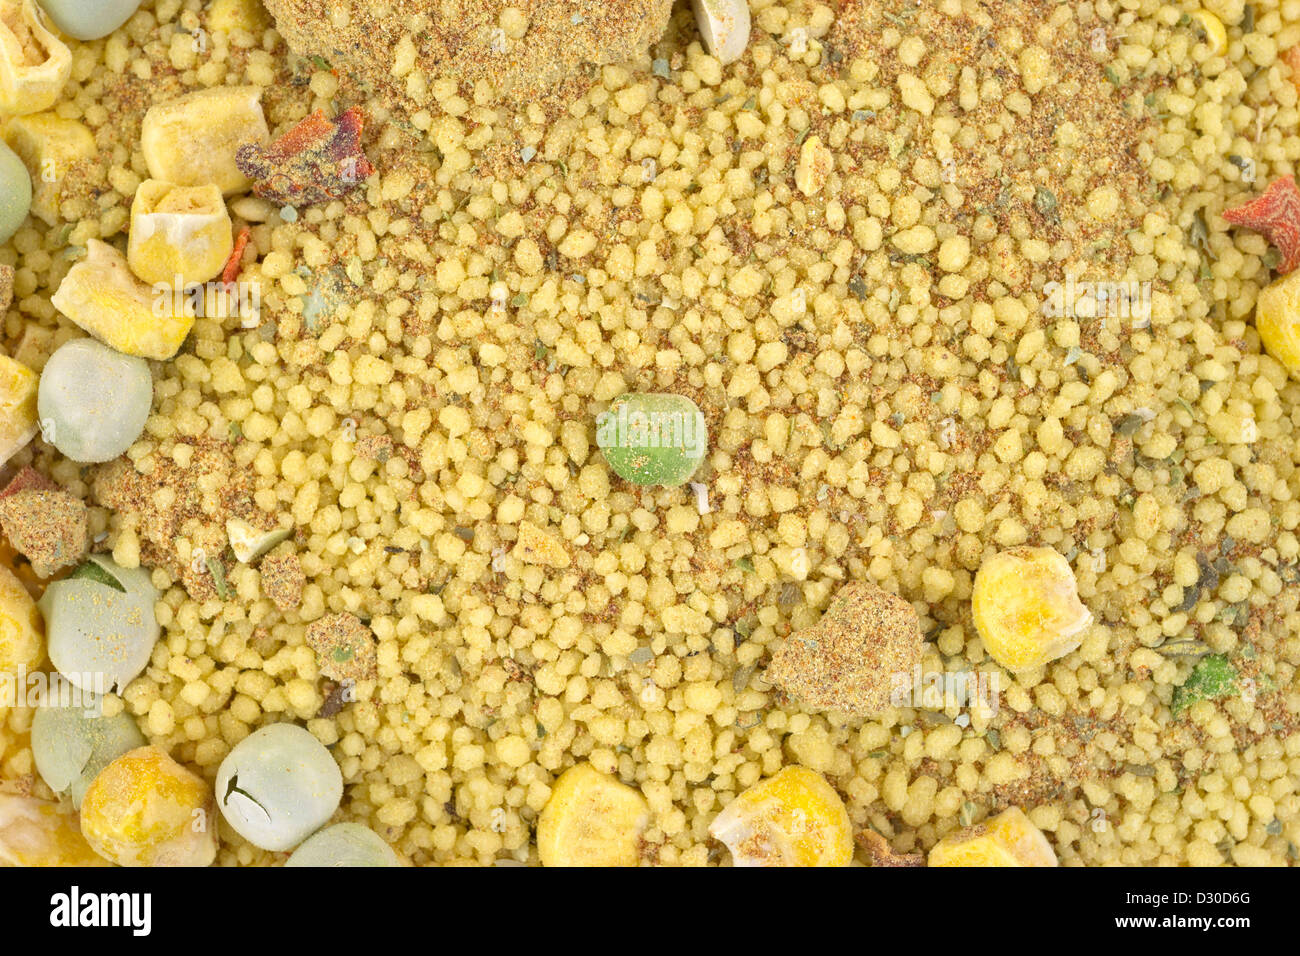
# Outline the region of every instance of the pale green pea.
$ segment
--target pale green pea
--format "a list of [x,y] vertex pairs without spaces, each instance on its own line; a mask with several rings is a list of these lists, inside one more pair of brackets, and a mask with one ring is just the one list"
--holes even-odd
[[7,242],[22,225],[31,209],[32,189],[29,172],[17,155],[5,143],[0,143],[0,242]]
[[687,481],[698,469],[708,450],[707,426],[703,414],[693,401],[685,396],[665,393],[629,393],[616,398],[597,420],[597,441],[612,469],[625,480],[642,485],[679,485]]
[[105,37],[126,22],[140,6],[141,0],[39,0],[41,6],[62,32],[74,38],[85,41]]

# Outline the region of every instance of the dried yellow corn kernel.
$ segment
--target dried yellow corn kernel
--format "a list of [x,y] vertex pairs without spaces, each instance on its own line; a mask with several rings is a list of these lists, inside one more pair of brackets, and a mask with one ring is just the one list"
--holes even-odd
[[141,148],[151,177],[181,186],[203,186],[215,183],[225,195],[247,191],[252,183],[237,167],[235,158],[238,147],[248,142],[265,143],[270,137],[260,101],[261,88],[253,86],[202,89],[152,107],[144,117],[141,135]]
[[997,816],[981,824],[949,834],[932,848],[928,857],[928,866],[968,867],[987,866],[1056,867],[1058,863],[1055,853],[1043,833],[1035,827],[1019,807],[1010,807]]
[[104,858],[123,866],[207,866],[214,860],[217,849],[215,807],[212,791],[206,782],[153,745],[133,749],[110,763],[94,780],[84,795],[81,810],[81,829],[91,847]]
[[13,794],[0,794],[0,862],[11,866],[30,867],[109,867],[109,862],[94,852],[81,833],[78,815],[69,806],[65,807],[55,802]]
[[268,28],[271,24],[269,15],[259,0],[216,0],[208,8],[208,28],[214,32],[230,32],[237,29],[257,34]]
[[1265,350],[1293,374],[1300,373],[1300,270],[1296,270],[1272,283],[1259,293],[1256,304],[1255,324]]
[[39,378],[37,373],[25,365],[9,357],[0,355],[0,466],[5,463],[35,437],[38,430],[38,421],[36,400]]
[[219,188],[214,185],[191,187],[178,186],[157,180],[146,180],[138,189],[132,205],[128,255],[128,264],[137,277],[150,284],[161,283],[180,287],[192,283],[203,283],[219,275],[233,249],[232,223]]
[[790,766],[739,794],[715,819],[709,829],[710,834],[727,846],[736,866],[846,866],[851,862],[854,844],[851,822],[843,802],[825,778],[816,772],[800,766]]
[[982,563],[976,575],[972,596],[972,609],[975,626],[990,656],[1013,674],[1032,669],[1068,654],[1080,645],[1093,617],[1079,599],[1074,573],[1066,559],[1051,547],[1018,547],[995,555]]
[[47,112],[12,118],[4,127],[3,140],[17,154],[29,171],[33,189],[31,213],[50,226],[60,221],[60,207],[63,185],[73,164],[94,156],[96,149],[94,139],[89,129],[77,120],[62,118]]
[[88,241],[86,258],[72,267],[51,299],[52,304],[75,323],[110,347],[125,354],[160,360],[168,359],[177,352],[194,323],[194,316],[177,311],[173,296],[161,293],[139,281],[131,272],[125,257],[113,247],[94,239]]
[[0,111],[12,114],[29,114],[49,109],[55,102],[70,76],[72,63],[71,51],[50,29],[44,13],[34,0],[0,0]]
[[1226,53],[1228,45],[1227,31],[1223,23],[1216,15],[1205,9],[1201,9],[1191,15],[1192,20],[1196,23],[1204,34],[1208,45],[1213,55],[1220,56]]
[[798,164],[796,168],[795,177],[796,186],[804,195],[810,197],[818,193],[824,186],[833,167],[833,155],[817,136],[810,136],[802,145]]
[[587,762],[573,766],[559,777],[539,818],[537,833],[539,856],[543,865],[555,867],[572,866],[591,867],[636,866],[640,859],[640,843],[642,834],[649,821],[648,804],[640,793],[610,775],[599,772]]
[[0,673],[15,675],[21,670],[31,672],[45,660],[45,647],[42,616],[30,594],[15,574],[6,567],[0,566]]

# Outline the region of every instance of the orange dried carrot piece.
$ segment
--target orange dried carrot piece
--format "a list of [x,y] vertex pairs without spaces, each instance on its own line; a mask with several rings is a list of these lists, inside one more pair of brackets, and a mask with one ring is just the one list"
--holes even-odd
[[221,276],[223,285],[229,286],[235,283],[241,271],[242,265],[242,256],[250,238],[250,227],[243,226],[237,237],[231,254],[222,270]]

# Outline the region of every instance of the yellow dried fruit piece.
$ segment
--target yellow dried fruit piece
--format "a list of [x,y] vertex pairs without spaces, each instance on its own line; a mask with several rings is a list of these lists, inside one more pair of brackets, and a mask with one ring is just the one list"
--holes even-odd
[[1042,832],[1032,824],[1022,810],[1017,807],[1010,807],[997,816],[981,824],[949,834],[932,848],[928,857],[928,866],[969,867],[989,866],[1026,867],[1056,867],[1058,863],[1054,850]]
[[33,190],[31,213],[50,226],[60,221],[60,205],[63,185],[73,164],[94,157],[96,150],[94,138],[89,129],[80,121],[63,118],[49,112],[13,117],[3,128],[3,140],[17,154],[29,171]]
[[270,137],[260,100],[261,88],[253,86],[202,89],[152,107],[144,117],[141,134],[141,150],[152,178],[183,186],[204,186],[213,183],[226,195],[247,191],[252,183],[236,166],[236,152],[239,146],[250,142],[265,143]]
[[821,191],[828,179],[833,166],[833,155],[817,136],[810,136],[803,144],[800,151],[800,156],[795,175],[796,186],[804,195],[810,197]]
[[146,180],[138,189],[131,208],[131,222],[127,256],[130,269],[147,284],[164,283],[178,288],[193,283],[204,283],[220,274],[234,247],[232,225],[220,188],[214,185],[187,187],[156,180]]
[[1255,324],[1265,350],[1293,374],[1300,373],[1300,270],[1296,270],[1272,283],[1259,293],[1256,304]]
[[2,465],[34,438],[38,430],[37,393],[39,378],[37,373],[25,365],[9,357],[0,355],[0,465]]
[[1092,615],[1079,599],[1074,573],[1066,559],[1051,547],[1019,547],[998,553],[982,563],[976,575],[972,596],[972,609],[975,626],[990,656],[1010,672],[1017,673],[1038,667],[1069,653],[1078,647],[1093,619]]
[[710,835],[727,845],[736,866],[779,866],[830,867],[847,866],[852,860],[854,844],[851,822],[842,800],[821,774],[801,766],[790,766],[739,794],[714,820],[709,828]]
[[208,866],[215,858],[217,848],[214,794],[206,782],[153,745],[129,751],[109,764],[92,782],[84,796],[81,809],[81,829],[90,846],[104,858],[123,866]]
[[214,32],[230,32],[238,29],[257,34],[268,28],[272,24],[269,15],[259,0],[216,0],[208,8],[208,28]]
[[6,567],[0,565],[0,673],[15,675],[21,670],[31,672],[45,660],[44,626],[40,612],[30,594],[16,575]]
[[87,245],[87,257],[69,270],[51,301],[58,310],[103,343],[124,354],[159,360],[171,358],[178,350],[194,324],[194,317],[175,301],[178,297],[162,293],[139,281],[132,273],[125,257],[113,247],[92,238]]
[[1213,55],[1220,56],[1226,53],[1228,45],[1227,31],[1223,23],[1216,15],[1204,9],[1191,14],[1191,18],[1204,34],[1208,45]]
[[584,762],[569,769],[559,777],[539,818],[537,833],[539,856],[543,865],[553,867],[628,867],[637,865],[641,856],[641,836],[650,819],[648,804],[639,792]]
[[53,106],[71,74],[72,58],[70,50],[50,28],[44,12],[34,0],[0,0],[0,111],[16,115],[40,112]]
[[107,860],[95,853],[81,833],[78,815],[69,806],[28,796],[0,793],[0,864],[22,867],[102,867],[111,865]]

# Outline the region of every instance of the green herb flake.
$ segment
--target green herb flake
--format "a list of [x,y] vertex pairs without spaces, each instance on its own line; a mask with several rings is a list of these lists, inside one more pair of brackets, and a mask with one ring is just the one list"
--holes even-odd
[[1035,208],[1043,218],[1049,221],[1055,221],[1059,218],[1058,201],[1054,193],[1049,189],[1041,185],[1036,187],[1033,201]]
[[114,589],[125,594],[126,587],[107,570],[95,561],[86,561],[69,575],[69,579],[87,579]]
[[1239,695],[1237,684],[1238,671],[1225,654],[1212,654],[1199,661],[1186,681],[1175,689],[1171,703],[1171,710],[1175,717],[1197,702],[1204,700],[1216,700]]
[[218,595],[221,600],[227,600],[229,597],[229,590],[226,579],[224,566],[222,562],[219,558],[212,557],[207,559],[206,563],[209,571],[212,576],[214,585]]

